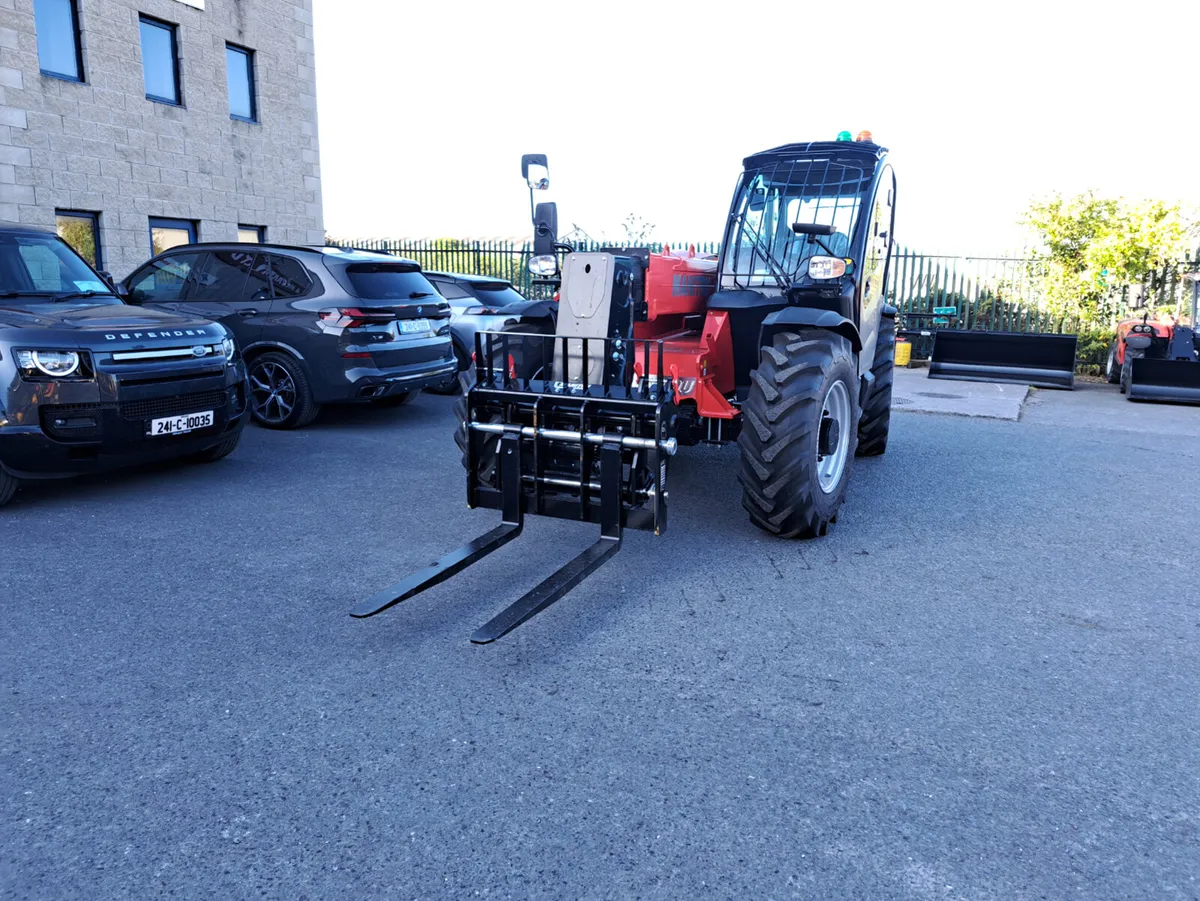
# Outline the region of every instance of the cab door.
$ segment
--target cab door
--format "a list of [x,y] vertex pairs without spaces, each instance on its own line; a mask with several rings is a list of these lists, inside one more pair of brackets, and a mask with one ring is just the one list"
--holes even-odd
[[860,277],[862,287],[859,314],[859,325],[864,347],[860,359],[860,375],[870,370],[874,357],[878,334],[879,317],[886,298],[886,292],[894,216],[895,183],[893,171],[889,165],[880,176],[877,186],[866,238],[863,272]]
[[208,252],[193,275],[176,307],[181,313],[220,322],[233,334],[240,348],[245,348],[259,340],[270,309],[272,296],[270,278],[264,255],[251,250],[232,249]]

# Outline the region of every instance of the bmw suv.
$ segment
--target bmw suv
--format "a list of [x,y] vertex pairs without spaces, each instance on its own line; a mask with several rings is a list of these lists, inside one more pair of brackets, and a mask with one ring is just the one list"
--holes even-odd
[[60,477],[174,457],[216,460],[229,454],[236,446],[248,416],[244,369],[231,334],[222,326],[196,317],[127,306],[113,292],[111,286],[54,233],[28,227],[0,225],[0,506],[12,499],[20,480]]
[[360,402],[389,407],[407,403],[426,386],[444,384],[457,369],[450,337],[450,308],[424,276],[416,262],[385,254],[328,247],[212,243],[184,245],[157,255],[124,280],[121,290],[128,302],[142,307],[217,320],[235,334],[249,373],[251,414],[260,425],[280,429],[299,428],[314,420],[322,404]]

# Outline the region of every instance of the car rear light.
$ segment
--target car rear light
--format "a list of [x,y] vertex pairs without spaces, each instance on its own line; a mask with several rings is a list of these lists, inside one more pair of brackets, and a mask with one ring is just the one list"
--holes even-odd
[[370,359],[372,355],[368,352],[349,352],[342,354],[343,359]]
[[464,311],[464,315],[494,315],[500,312],[499,310],[488,306],[476,305],[468,308]]
[[319,317],[323,323],[334,328],[357,328],[371,323],[388,322],[396,318],[395,313],[390,311],[372,310],[365,310],[357,308],[337,308],[320,311]]

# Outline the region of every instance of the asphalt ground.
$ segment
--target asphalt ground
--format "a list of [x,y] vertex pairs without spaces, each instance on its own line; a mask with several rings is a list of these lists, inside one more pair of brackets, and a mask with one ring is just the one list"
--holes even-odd
[[445,584],[372,620],[351,620],[349,606],[498,522],[494,512],[466,510],[448,399],[426,396],[403,410],[333,409],[299,433],[250,430],[232,458],[207,466],[171,466],[24,489],[0,515],[3,555],[0,645],[0,898],[580,898],[1159,899],[1200,897],[1200,409],[1127,404],[1111,387],[1085,386],[1075,393],[1034,392],[1019,422],[897,413],[887,456],[858,461],[841,521],[819,542],[785,543],[754,530],[740,507],[735,447],[685,449],[673,462],[668,534],[627,533],[624,550],[566,598],[493,646],[470,645],[472,630],[595,538],[592,527],[535,518],[520,539]]

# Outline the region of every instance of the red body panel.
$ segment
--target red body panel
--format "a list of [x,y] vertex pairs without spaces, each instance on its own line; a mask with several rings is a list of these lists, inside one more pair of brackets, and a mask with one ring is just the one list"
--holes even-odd
[[1125,341],[1134,326],[1146,324],[1153,328],[1152,337],[1163,338],[1169,341],[1173,333],[1174,324],[1155,320],[1148,320],[1144,322],[1142,318],[1122,320],[1118,325],[1116,333],[1116,365],[1123,365],[1125,354]]
[[[716,288],[716,273],[693,255],[651,254],[646,283],[647,320],[634,324],[634,339],[663,339],[663,367],[676,384],[676,395],[679,401],[694,401],[700,417],[732,419],[739,413],[725,398],[735,390],[732,337],[727,311],[707,311],[707,300]],[[656,355],[652,355],[649,373],[643,372],[643,360],[634,361],[637,378],[658,377]],[[703,326],[696,329],[703,314]]]

